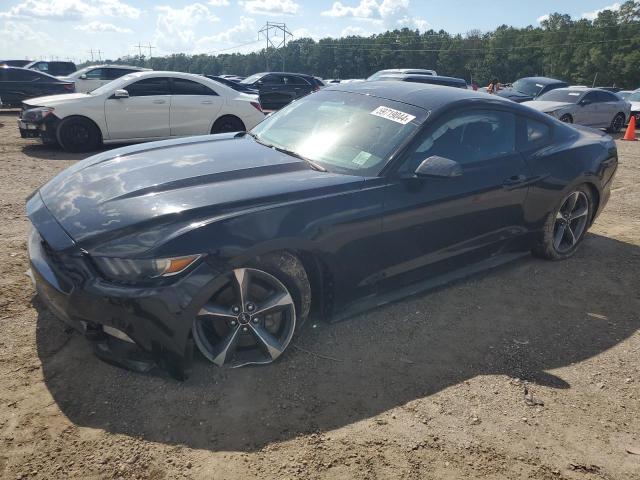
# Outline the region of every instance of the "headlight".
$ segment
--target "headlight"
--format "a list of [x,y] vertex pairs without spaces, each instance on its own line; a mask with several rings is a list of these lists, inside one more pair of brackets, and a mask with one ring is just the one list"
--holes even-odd
[[46,107],[35,107],[37,108],[32,108],[24,111],[22,115],[22,119],[26,121],[36,122],[42,120],[54,111],[54,108]]
[[199,259],[201,255],[193,255],[189,256],[159,259],[134,259],[107,257],[92,257],[101,272],[108,278],[117,281],[122,281],[127,282],[152,279],[162,277],[167,277],[181,273]]

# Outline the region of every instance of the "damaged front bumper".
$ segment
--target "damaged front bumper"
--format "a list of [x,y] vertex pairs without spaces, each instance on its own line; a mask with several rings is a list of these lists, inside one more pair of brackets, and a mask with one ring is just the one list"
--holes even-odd
[[145,372],[157,365],[166,370],[174,377],[181,380],[186,378],[192,361],[193,343],[191,336],[192,323],[209,289],[210,284],[215,284],[216,272],[208,263],[202,262],[186,275],[170,284],[142,287],[113,284],[102,278],[94,266],[89,255],[77,246],[47,210],[37,193],[27,204],[28,215],[33,225],[28,244],[32,278],[39,297],[55,315],[94,342],[95,353],[104,361],[135,371]]
[[18,126],[20,134],[22,138],[40,138],[44,144],[53,144],[57,143],[57,129],[60,119],[53,114],[48,115],[42,119],[29,117],[29,109],[23,108],[18,119]]

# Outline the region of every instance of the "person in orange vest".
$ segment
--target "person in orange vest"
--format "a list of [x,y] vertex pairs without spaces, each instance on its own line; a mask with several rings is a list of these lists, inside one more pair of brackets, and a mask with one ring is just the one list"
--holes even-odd
[[492,94],[497,94],[498,91],[502,89],[500,84],[498,80],[497,79],[493,79],[490,83],[487,88],[487,93]]

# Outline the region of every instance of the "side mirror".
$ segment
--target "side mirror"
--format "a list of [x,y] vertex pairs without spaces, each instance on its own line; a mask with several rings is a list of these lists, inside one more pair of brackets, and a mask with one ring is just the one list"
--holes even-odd
[[123,89],[118,89],[116,90],[115,90],[112,96],[112,98],[119,99],[129,98],[129,94],[127,90]]
[[590,102],[592,101],[586,100],[588,99],[584,99],[579,102],[580,107],[581,106],[586,106],[592,103]]
[[459,163],[450,159],[438,156],[432,156],[421,162],[414,172],[417,177],[428,177],[451,178],[463,175],[462,174],[462,169]]
[[264,84],[263,80],[259,80],[254,84],[257,85],[259,87],[263,85]]
[[83,80],[86,80],[87,79],[87,75],[86,74],[82,74],[79,78]]

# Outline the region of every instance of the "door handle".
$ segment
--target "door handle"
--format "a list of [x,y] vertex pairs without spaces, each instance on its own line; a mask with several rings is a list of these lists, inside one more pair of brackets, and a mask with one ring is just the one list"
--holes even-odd
[[214,104],[213,103],[213,101],[202,101],[201,104],[206,105]]
[[158,99],[157,100],[153,100],[152,103],[155,104],[165,104],[166,102],[166,100]]
[[516,187],[526,182],[527,182],[527,177],[524,175],[515,175],[508,178],[504,179],[502,184],[504,188],[508,188],[507,189]]

